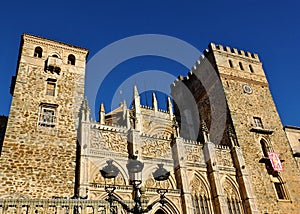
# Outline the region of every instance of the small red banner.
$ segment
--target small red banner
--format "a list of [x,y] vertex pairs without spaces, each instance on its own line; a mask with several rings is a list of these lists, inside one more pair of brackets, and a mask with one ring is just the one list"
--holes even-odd
[[272,166],[274,170],[274,171],[278,171],[282,172],[283,170],[283,169],[280,158],[279,159],[279,154],[278,154],[274,152],[268,152],[268,156],[271,162]]

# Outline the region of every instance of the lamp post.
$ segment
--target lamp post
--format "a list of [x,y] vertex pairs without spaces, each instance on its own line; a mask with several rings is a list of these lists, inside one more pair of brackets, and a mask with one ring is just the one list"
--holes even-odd
[[[119,173],[119,169],[114,165],[112,160],[107,161],[107,165],[100,171],[101,175],[105,178],[105,190],[108,194],[107,200],[112,208],[112,203],[115,202],[119,203],[122,207],[125,210],[129,213],[139,214],[141,213],[145,213],[151,210],[155,204],[160,203],[163,205],[166,203],[165,196],[167,189],[158,189],[157,192],[160,196],[160,198],[147,206],[146,208],[142,208],[141,203],[141,189],[140,185],[142,182],[141,174],[144,167],[144,164],[138,160],[137,161],[137,156],[133,156],[128,162],[126,166],[128,170],[130,179],[130,183],[133,187],[133,193],[134,207],[130,208],[126,203],[119,199],[114,195],[114,190],[116,189],[115,184],[115,179]],[[153,174],[154,179],[160,182],[168,179],[170,175],[170,172],[163,168],[163,164],[158,164],[158,168]],[[114,179],[113,185],[107,185],[106,182],[107,179]],[[113,214],[116,212],[112,211]]]

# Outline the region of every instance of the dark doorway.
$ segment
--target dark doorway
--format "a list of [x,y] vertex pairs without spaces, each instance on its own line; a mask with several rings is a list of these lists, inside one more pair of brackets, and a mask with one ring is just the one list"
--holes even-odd
[[161,210],[161,209],[159,210],[158,210],[154,213],[157,214],[164,214],[166,213]]

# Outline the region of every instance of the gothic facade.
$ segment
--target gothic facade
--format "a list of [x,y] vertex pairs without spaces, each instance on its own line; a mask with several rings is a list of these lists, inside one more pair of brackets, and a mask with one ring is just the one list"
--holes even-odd
[[[129,157],[136,156],[144,165],[142,176],[143,201],[150,203],[158,199],[157,189],[161,188],[168,189],[167,202],[164,206],[157,203],[149,213],[187,214],[230,213],[234,214],[253,213],[298,213],[300,209],[300,193],[297,186],[300,182],[298,152],[296,146],[299,135],[299,129],[294,127],[283,127],[270,92],[259,55],[211,43],[186,77],[180,76],[171,86],[172,98],[168,97],[166,110],[161,110],[155,93],[152,94],[152,106],[142,106],[137,86],[133,86],[133,99],[132,108],[127,107],[125,100],[116,110],[106,113],[103,103],[99,108],[99,122],[92,121],[88,102],[84,97],[84,87],[85,69],[88,50],[83,48],[31,35],[23,34],[21,42],[17,72],[12,82],[11,92],[13,97],[0,159],[0,212],[5,213],[60,213],[73,212],[72,206],[80,206],[87,213],[106,213],[108,204],[105,200],[108,194],[104,192],[105,181],[100,172],[108,160],[112,160],[120,172],[115,180],[116,195],[120,200],[130,201],[132,197],[132,189],[126,165]],[[152,175],[160,162],[171,174],[167,181],[156,182]],[[117,213],[125,213],[119,205]],[[82,199],[76,201],[73,197]]]

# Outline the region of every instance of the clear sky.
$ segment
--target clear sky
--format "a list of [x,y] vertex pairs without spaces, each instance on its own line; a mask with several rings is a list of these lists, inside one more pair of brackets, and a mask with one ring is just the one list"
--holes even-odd
[[[300,48],[300,1],[295,1],[195,1],[158,0],[146,1],[97,0],[81,1],[76,0],[70,1],[15,1],[2,1],[0,7],[0,41],[1,45],[0,58],[0,114],[8,115],[11,98],[9,91],[11,76],[15,74],[20,38],[22,33],[29,33],[83,47],[90,50],[89,59],[100,50],[111,43],[126,37],[141,34],[163,34],[179,38],[191,44],[202,51],[207,48],[208,42],[213,42],[252,52],[258,53],[262,61],[278,111],[284,125],[300,126],[300,101],[299,96],[300,86],[299,82],[300,74],[299,52]],[[176,70],[177,74],[186,75],[187,70],[165,59],[161,61],[155,57],[143,59],[130,60],[118,66],[110,77],[106,78],[109,83],[119,82],[113,74],[120,76],[130,69],[130,72],[138,72],[145,69]],[[106,101],[105,94],[99,100]],[[106,93],[107,98],[111,95]]]

